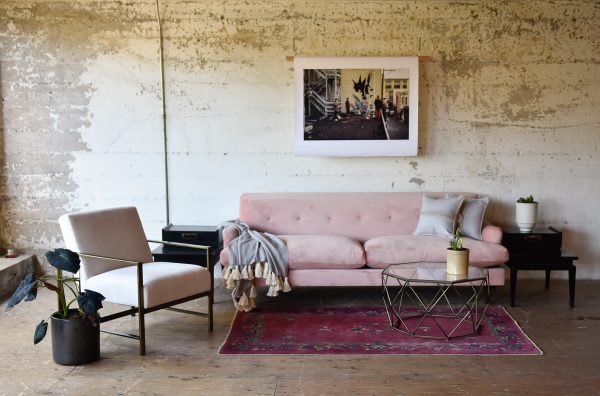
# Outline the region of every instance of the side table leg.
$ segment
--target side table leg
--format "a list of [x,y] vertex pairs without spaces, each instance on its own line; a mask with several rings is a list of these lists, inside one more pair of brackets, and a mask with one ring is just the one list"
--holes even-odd
[[550,273],[551,272],[550,270],[546,270],[545,273],[545,288],[548,289],[549,289]]
[[569,303],[571,307],[574,307],[575,281],[576,279],[576,268],[575,266],[571,264],[569,268]]
[[516,283],[517,279],[517,274],[518,270],[513,266],[511,266],[510,269],[510,304],[513,308],[515,305]]

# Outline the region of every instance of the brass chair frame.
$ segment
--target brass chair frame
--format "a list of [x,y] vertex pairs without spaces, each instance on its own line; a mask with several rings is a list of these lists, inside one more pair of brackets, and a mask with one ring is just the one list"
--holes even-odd
[[[160,244],[171,246],[183,247],[202,250],[206,251],[206,267],[210,274],[210,291],[199,293],[180,299],[161,304],[150,308],[145,308],[143,288],[143,263],[137,261],[117,258],[86,253],[78,253],[83,257],[108,260],[132,264],[137,266],[137,284],[138,306],[129,309],[105,316],[100,316],[100,323],[106,322],[130,315],[134,317],[137,312],[138,318],[139,335],[100,329],[102,332],[123,337],[139,340],[139,351],[140,355],[145,355],[146,349],[145,323],[144,318],[146,314],[159,310],[164,309],[182,313],[205,317],[208,317],[208,331],[213,332],[214,279],[214,273],[212,259],[210,253],[210,246],[188,244],[155,240],[147,240],[147,242]],[[208,297],[208,313],[187,310],[173,307],[173,306],[202,297]]]

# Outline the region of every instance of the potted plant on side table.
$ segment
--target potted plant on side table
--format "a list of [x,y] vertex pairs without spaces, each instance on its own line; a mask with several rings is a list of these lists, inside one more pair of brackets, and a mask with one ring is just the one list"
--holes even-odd
[[452,238],[449,242],[449,246],[447,250],[447,273],[451,275],[464,275],[468,273],[469,257],[469,249],[463,247],[463,241],[460,228],[458,228]]
[[[78,277],[63,277],[63,270],[75,274],[79,271],[80,263],[79,255],[67,249],[59,249],[45,253],[49,264],[56,268],[56,276],[46,275],[38,278],[34,272],[30,273],[25,277],[9,300],[6,310],[7,312],[23,300],[32,302],[37,296],[37,287],[45,287],[57,293],[58,305],[58,310],[42,321],[36,326],[34,334],[34,344],[38,343],[45,337],[49,320],[51,324],[53,360],[57,363],[65,365],[76,365],[94,362],[99,359],[100,343],[99,317],[98,310],[103,307],[101,301],[105,299],[101,294],[91,290],[81,291]],[[68,302],[68,295],[64,290],[69,290],[73,296]],[[74,308],[70,305],[76,300],[80,308]]]
[[538,202],[535,201],[533,196],[529,195],[527,198],[521,197],[517,200],[516,205],[516,222],[521,232],[531,232],[535,225],[537,220],[537,216]]

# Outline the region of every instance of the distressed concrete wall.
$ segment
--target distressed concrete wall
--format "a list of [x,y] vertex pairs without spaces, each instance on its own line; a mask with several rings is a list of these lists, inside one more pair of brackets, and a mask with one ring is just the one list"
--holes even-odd
[[[238,196],[244,191],[399,191],[470,190],[491,196],[490,218],[499,223],[512,224],[515,198],[532,193],[541,203],[540,222],[564,227],[566,245],[580,255],[579,276],[600,278],[599,172],[600,124],[600,4],[592,1],[535,2],[425,1],[302,1],[167,1],[160,2],[164,18],[171,203],[171,220],[176,223],[215,223],[236,216]],[[2,244],[40,251],[62,243],[55,219],[64,211],[127,204],[139,206],[148,234],[157,236],[165,219],[163,182],[157,26],[154,1],[4,1],[0,5],[0,83],[3,139],[2,208]],[[304,158],[293,155],[294,117],[292,65],[284,56],[405,56],[419,54],[431,55],[431,60],[420,65],[420,156],[408,158]]]
[[160,85],[156,73],[158,61],[155,21],[152,4],[111,2],[33,1],[2,1],[0,6],[0,84],[2,103],[3,166],[1,188],[2,246],[43,253],[50,248],[62,246],[62,239],[56,219],[62,214],[69,211],[133,203],[140,207],[146,223],[162,225],[164,201],[162,189],[162,133],[159,98],[156,93]]

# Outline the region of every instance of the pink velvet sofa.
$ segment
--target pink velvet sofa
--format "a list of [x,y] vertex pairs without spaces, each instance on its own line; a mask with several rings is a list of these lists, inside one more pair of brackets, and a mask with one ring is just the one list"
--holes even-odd
[[[381,286],[381,271],[391,264],[421,262],[430,266],[445,266],[448,238],[436,236],[416,236],[412,235],[418,223],[423,193],[415,192],[367,193],[250,193],[242,195],[240,202],[239,220],[256,230],[275,234],[287,243],[289,258],[289,281],[292,286]],[[489,268],[490,285],[503,285],[505,278],[504,268],[500,266],[508,260],[508,252],[501,244],[502,232],[500,228],[486,223],[482,231],[483,241],[464,238],[464,246],[470,249],[470,265]],[[221,263],[226,267],[229,262],[228,244],[237,236],[237,230],[226,227],[223,231],[224,247],[220,255]],[[476,194],[455,192],[469,198],[475,198]],[[445,193],[425,193],[434,196],[443,196]]]

